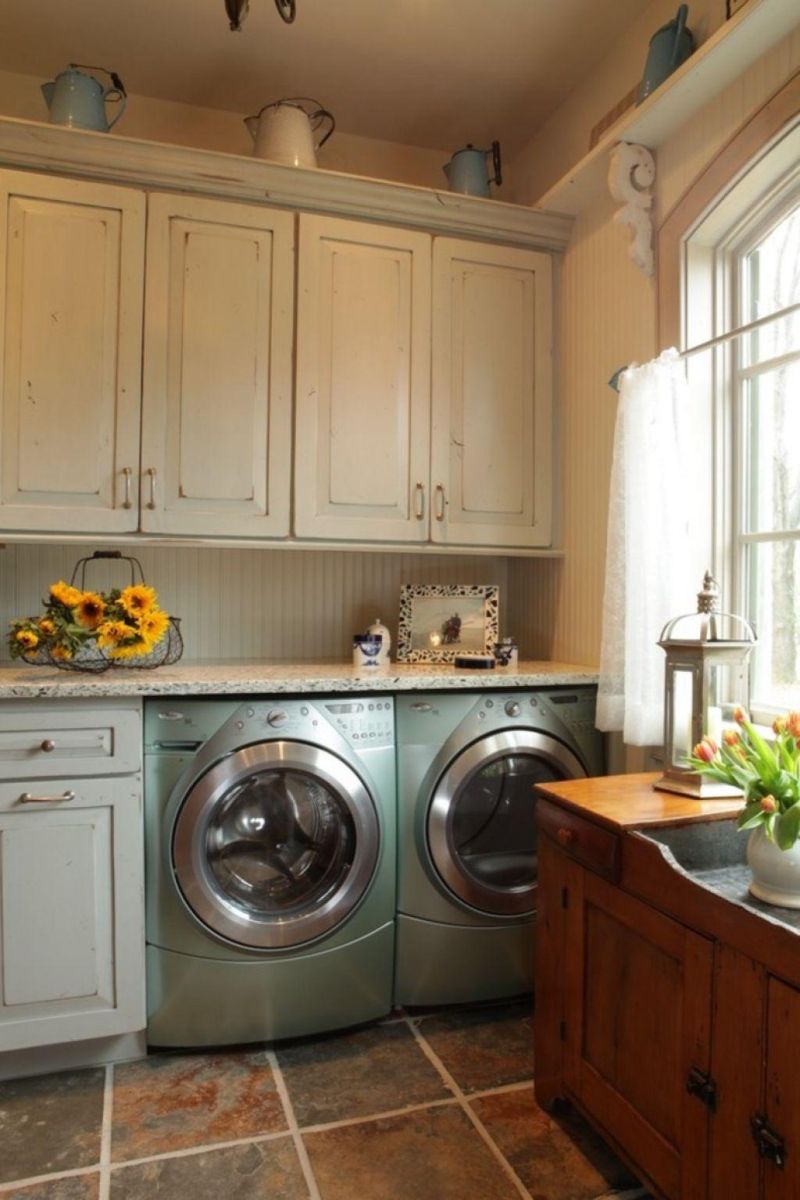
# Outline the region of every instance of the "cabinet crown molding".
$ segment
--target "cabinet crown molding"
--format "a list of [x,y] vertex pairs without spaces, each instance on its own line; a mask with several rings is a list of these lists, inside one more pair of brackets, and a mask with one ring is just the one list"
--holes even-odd
[[570,240],[572,217],[492,200],[319,169],[294,168],[249,157],[75,129],[15,118],[0,117],[0,164],[70,174],[146,187],[161,188],[382,221],[547,250],[562,251]]

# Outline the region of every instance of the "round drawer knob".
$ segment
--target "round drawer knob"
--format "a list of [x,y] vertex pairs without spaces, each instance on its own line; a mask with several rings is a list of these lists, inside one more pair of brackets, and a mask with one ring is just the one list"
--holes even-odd
[[42,751],[48,753],[54,751],[56,747],[56,744],[54,740],[48,738],[48,739],[43,740],[40,747]]
[[574,831],[563,827],[557,831],[557,840],[562,846],[566,846],[572,843],[575,839],[575,835]]

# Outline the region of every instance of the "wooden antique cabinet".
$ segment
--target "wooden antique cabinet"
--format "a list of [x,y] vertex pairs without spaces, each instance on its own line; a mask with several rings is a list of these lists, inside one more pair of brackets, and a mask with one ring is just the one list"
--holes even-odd
[[744,859],[745,837],[734,830],[738,801],[697,802],[651,790],[652,776],[627,776],[542,786],[538,806],[540,836],[535,1019],[538,1100],[548,1107],[560,1097],[574,1102],[617,1148],[656,1196],[671,1200],[782,1200],[800,1195],[800,1090],[796,1067],[800,1051],[800,917],[747,898]]

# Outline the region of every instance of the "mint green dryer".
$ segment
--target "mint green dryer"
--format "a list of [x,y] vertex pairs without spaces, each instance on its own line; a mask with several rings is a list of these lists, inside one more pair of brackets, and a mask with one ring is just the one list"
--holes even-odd
[[393,700],[383,696],[314,697],[307,700],[276,698],[238,701],[187,699],[145,701],[145,774],[148,1012],[148,1041],[155,1046],[203,1046],[296,1037],[383,1017],[391,1009],[395,926],[396,810]]
[[537,865],[534,784],[603,773],[602,736],[594,728],[595,688],[581,687],[537,691],[409,695],[397,696],[398,816],[398,901],[395,1003],[410,1006],[468,1002],[514,996],[531,990],[533,982],[534,928]]

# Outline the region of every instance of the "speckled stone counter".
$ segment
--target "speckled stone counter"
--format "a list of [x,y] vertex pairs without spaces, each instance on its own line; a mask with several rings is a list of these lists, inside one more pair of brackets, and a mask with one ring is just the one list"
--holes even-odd
[[579,665],[542,661],[521,662],[516,673],[505,669],[463,671],[446,664],[395,664],[373,675],[358,674],[351,665],[340,662],[290,664],[236,661],[220,662],[182,662],[174,667],[151,670],[113,669],[98,675],[27,666],[0,667],[0,699],[12,699],[123,696],[340,693],[345,692],[390,692],[440,690],[486,690],[596,684],[597,670]]

